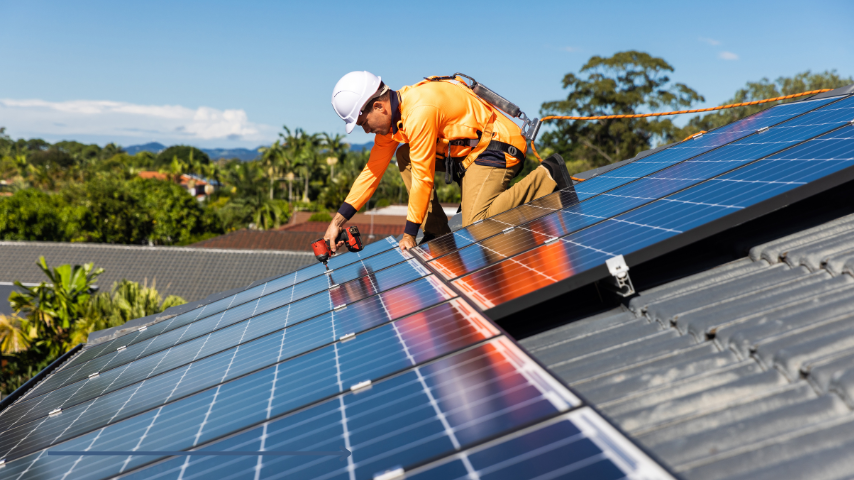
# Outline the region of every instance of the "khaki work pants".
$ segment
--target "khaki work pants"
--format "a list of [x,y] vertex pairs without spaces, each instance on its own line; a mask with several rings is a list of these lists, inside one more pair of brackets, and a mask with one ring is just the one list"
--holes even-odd
[[[537,168],[512,187],[507,188],[517,172],[523,165],[518,164],[512,168],[500,168],[483,166],[472,163],[466,171],[462,183],[462,223],[464,227],[483,219],[495,215],[553,192],[557,184],[550,176],[545,168]],[[450,232],[447,217],[442,209],[434,186],[427,214],[421,227],[425,234],[439,236]],[[397,163],[408,192],[411,188],[411,166],[408,145],[403,145],[398,148],[396,155]],[[444,165],[437,159],[436,172],[444,172]]]

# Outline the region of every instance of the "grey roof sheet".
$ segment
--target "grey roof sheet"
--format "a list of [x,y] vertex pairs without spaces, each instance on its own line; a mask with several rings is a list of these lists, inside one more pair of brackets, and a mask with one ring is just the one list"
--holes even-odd
[[246,286],[254,281],[262,278],[281,275],[316,262],[311,252],[203,249],[179,247],[155,247],[73,243],[29,242],[1,241],[0,248],[0,282],[20,281],[26,283],[36,283],[47,280],[36,264],[39,256],[44,255],[49,267],[65,264],[79,264],[91,262],[105,270],[96,283],[106,290],[115,282],[124,279],[140,282],[156,280],[157,289],[164,296],[172,294],[180,296],[189,301],[196,301],[218,292]]
[[854,276],[854,215],[850,215],[753,248],[748,257],[640,293],[623,307],[560,327],[520,341],[524,347],[677,472],[689,480],[805,478],[818,479],[850,478],[854,469]]

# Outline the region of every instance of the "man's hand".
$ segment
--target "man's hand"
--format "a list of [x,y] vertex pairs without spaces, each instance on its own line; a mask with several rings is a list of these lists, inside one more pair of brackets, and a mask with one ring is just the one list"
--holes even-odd
[[416,247],[416,239],[414,236],[404,233],[403,237],[399,243],[400,248],[403,252],[410,249]]
[[347,219],[339,213],[336,213],[331,222],[323,238],[327,241],[333,253],[336,253],[338,248],[342,247],[344,243],[343,241],[339,242],[336,240],[343,229],[343,226]]

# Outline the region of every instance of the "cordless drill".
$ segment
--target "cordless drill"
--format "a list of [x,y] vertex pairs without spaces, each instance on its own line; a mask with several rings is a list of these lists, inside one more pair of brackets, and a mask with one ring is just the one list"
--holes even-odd
[[[362,250],[363,246],[358,228],[354,225],[341,231],[335,242],[344,242],[350,252],[357,252]],[[332,254],[331,248],[329,244],[325,239],[321,238],[312,243],[312,249],[318,261],[324,264],[328,271],[327,261]]]

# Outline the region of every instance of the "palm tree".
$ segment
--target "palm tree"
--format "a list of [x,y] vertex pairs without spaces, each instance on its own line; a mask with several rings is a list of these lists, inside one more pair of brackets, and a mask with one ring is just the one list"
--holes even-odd
[[10,316],[0,315],[0,354],[7,355],[21,352],[27,349],[31,343],[29,337],[26,332],[28,328],[27,324],[27,320],[16,316]]
[[13,292],[9,297],[10,304],[17,315],[23,314],[28,320],[28,336],[36,340],[35,345],[44,347],[49,351],[51,356],[57,356],[68,349],[70,345],[68,333],[73,323],[82,317],[84,306],[89,301],[95,280],[105,270],[94,267],[92,263],[81,265],[64,265],[51,269],[47,265],[42,255],[37,264],[51,283],[42,282],[38,285],[31,287],[25,286],[17,281],[13,282],[22,292]]

